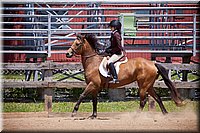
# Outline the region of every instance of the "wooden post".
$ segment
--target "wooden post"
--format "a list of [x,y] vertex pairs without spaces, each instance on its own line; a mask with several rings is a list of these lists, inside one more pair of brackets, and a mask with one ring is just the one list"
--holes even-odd
[[[189,98],[189,96],[190,90],[188,89],[186,89],[182,88],[184,89],[179,89],[179,92],[182,98],[185,99]],[[188,71],[189,70],[183,70],[182,73],[182,81],[187,81]],[[183,57],[182,58],[182,63],[188,63],[189,65],[191,57],[192,56],[185,56]]]
[[[44,98],[45,96],[44,100],[45,98],[44,102],[45,100],[45,111],[49,112],[48,113],[52,112],[52,96],[45,94]],[[47,90],[47,89],[46,88],[46,90]]]
[[[48,113],[52,111],[52,100],[53,94],[54,92],[52,88],[45,88],[43,91],[44,100],[45,104],[45,111],[49,112]],[[51,69],[50,68],[46,70],[45,69],[44,76],[44,81],[50,81],[48,82],[52,81],[52,79],[53,73]],[[48,61],[46,62],[50,64],[51,62],[52,61]]]

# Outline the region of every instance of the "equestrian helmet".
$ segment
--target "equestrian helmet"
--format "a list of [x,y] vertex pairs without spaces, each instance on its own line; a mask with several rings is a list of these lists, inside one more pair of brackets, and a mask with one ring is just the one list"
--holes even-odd
[[121,22],[117,20],[112,20],[109,25],[111,27],[113,27],[117,29],[121,29]]

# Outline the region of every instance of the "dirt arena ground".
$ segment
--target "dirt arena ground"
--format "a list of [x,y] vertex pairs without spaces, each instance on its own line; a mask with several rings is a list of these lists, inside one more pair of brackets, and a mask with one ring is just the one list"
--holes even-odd
[[135,132],[139,131],[144,132],[158,132],[162,131],[171,132],[196,132],[200,131],[199,128],[199,118],[196,112],[190,112],[184,111],[186,112],[174,112],[164,116],[159,112],[133,112],[111,113],[112,112],[106,113],[98,113],[98,117],[95,119],[86,119],[91,113],[78,113],[76,117],[71,117],[71,113],[57,113],[48,114],[47,112],[29,113],[3,113],[3,131],[8,131],[12,132],[17,131],[21,132],[24,131],[29,131],[34,132],[32,131],[41,132],[45,131],[48,132],[64,132],[69,131],[86,132],[90,131],[91,132],[128,132],[126,131]]

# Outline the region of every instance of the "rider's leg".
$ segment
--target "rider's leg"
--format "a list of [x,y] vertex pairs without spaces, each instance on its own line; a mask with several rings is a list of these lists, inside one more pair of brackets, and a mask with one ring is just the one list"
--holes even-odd
[[113,81],[109,82],[112,83],[119,83],[118,76],[117,77],[117,72],[116,71],[113,63],[109,63],[109,67],[110,73],[111,73],[113,77]]
[[118,77],[114,66],[114,62],[118,61],[123,55],[123,53],[120,55],[113,54],[108,61],[108,67],[110,71],[110,73],[111,73],[113,77],[113,81],[110,82],[114,83],[118,83],[119,81],[118,82]]

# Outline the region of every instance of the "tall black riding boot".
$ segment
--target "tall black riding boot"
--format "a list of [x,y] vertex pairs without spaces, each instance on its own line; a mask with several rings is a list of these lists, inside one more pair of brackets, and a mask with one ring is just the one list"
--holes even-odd
[[111,83],[119,83],[118,77],[113,63],[110,63],[109,66],[110,73],[111,73],[113,77],[113,81],[108,82]]

